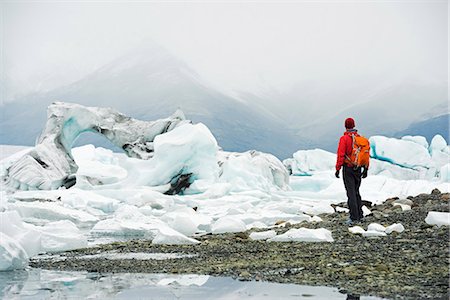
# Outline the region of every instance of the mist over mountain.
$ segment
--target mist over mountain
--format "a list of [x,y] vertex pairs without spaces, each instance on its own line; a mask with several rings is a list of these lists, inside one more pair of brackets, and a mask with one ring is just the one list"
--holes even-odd
[[[310,147],[317,147],[331,151],[336,151],[337,141],[344,131],[344,120],[349,117],[355,118],[356,126],[360,133],[366,136],[378,135],[393,136],[405,129],[411,124],[448,112],[448,104],[447,87],[445,83],[416,80],[408,80],[386,83],[374,81],[362,81],[357,84],[344,85],[339,88],[328,85],[328,88],[324,88],[325,84],[321,87],[319,83],[306,83],[300,84],[293,90],[287,93],[272,96],[276,99],[284,99],[283,105],[275,105],[276,101],[266,102],[270,110],[281,117],[289,123],[290,128],[296,131],[301,140],[310,140]],[[442,122],[428,129],[428,135],[440,134],[445,135],[448,130],[448,126]],[[296,110],[289,108],[301,106]]]
[[[366,136],[377,135],[396,136],[411,125],[412,129],[404,132],[419,132],[412,124],[448,111],[446,85],[438,82],[418,80],[378,82],[372,78],[342,85],[311,81],[303,81],[290,90],[281,92],[274,91],[264,92],[257,95],[244,91],[234,96],[214,87],[183,61],[164,48],[152,42],[147,42],[107,64],[74,83],[60,87],[50,91],[35,93],[5,104],[2,108],[1,127],[8,130],[0,130],[0,144],[32,145],[45,124],[47,106],[54,101],[74,102],[89,106],[112,107],[125,114],[139,119],[150,120],[167,117],[180,107],[191,121],[205,123],[211,130],[223,148],[230,151],[243,151],[254,149],[271,153],[281,158],[290,157],[297,149],[320,148],[335,152],[338,139],[344,130],[343,123],[345,118],[353,117],[361,134]],[[446,137],[448,132],[445,122],[432,122],[432,126],[427,127],[427,136],[441,134]],[[106,140],[88,135],[80,136],[78,144],[93,143],[99,146],[112,147]]]
[[415,122],[410,125],[405,129],[395,134],[395,137],[401,137],[407,135],[420,135],[425,137],[429,143],[436,134],[441,134],[448,143],[450,139],[449,133],[450,121],[450,115],[449,113],[434,117],[424,120]]
[[73,102],[89,106],[99,106],[112,107],[125,114],[139,119],[150,120],[167,117],[180,107],[188,118],[195,122],[203,122],[209,127],[223,148],[230,151],[243,151],[254,149],[272,153],[282,158],[290,155],[301,146],[300,142],[281,120],[264,110],[227,95],[211,87],[194,71],[186,64],[165,49],[155,44],[146,44],[113,61],[75,83],[47,92],[29,95],[17,101],[5,104],[2,108],[0,127],[9,129],[0,131],[0,144],[11,144],[32,145],[44,126],[46,118],[46,106],[55,101]]

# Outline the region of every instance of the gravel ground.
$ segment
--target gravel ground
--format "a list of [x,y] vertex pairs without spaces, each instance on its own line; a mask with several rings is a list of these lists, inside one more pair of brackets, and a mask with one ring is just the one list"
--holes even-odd
[[[313,228],[323,227],[331,230],[334,239],[334,243],[292,242],[277,242],[253,241],[247,237],[252,231],[234,234],[205,235],[197,238],[201,243],[197,245],[152,245],[150,241],[117,242],[96,247],[33,258],[30,263],[31,267],[59,270],[80,270],[98,272],[175,273],[188,273],[229,276],[243,280],[257,280],[308,285],[321,285],[337,287],[344,293],[368,295],[400,299],[449,299],[449,226],[429,226],[425,221],[428,211],[438,211],[449,212],[449,194],[435,190],[430,194],[423,194],[403,200],[397,198],[387,199],[383,205],[371,207],[372,215],[366,217],[361,225],[365,230],[370,223],[375,222],[386,226],[396,223],[402,223],[406,230],[401,233],[393,233],[385,237],[367,238],[357,234],[351,234],[344,222],[347,218],[347,213],[337,213],[321,216],[324,222],[314,223],[303,223],[292,225],[280,222],[284,226],[274,229],[281,234],[289,229],[302,227]],[[155,260],[88,258],[82,256],[109,252],[122,253],[169,253],[188,254],[194,256],[174,259]],[[400,207],[394,207],[392,202],[399,201],[411,201],[412,209],[408,211],[402,211]]]

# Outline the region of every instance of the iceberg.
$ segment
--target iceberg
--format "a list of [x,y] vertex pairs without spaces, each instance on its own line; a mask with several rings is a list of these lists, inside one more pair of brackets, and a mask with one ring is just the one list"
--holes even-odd
[[[48,124],[36,147],[24,150],[0,161],[1,181],[0,201],[1,233],[6,237],[0,251],[5,254],[3,264],[5,269],[25,267],[27,258],[42,252],[51,252],[84,247],[102,242],[134,238],[146,238],[157,244],[198,244],[195,234],[241,232],[253,228],[265,228],[266,232],[251,232],[250,239],[274,241],[332,241],[331,232],[326,229],[292,229],[277,236],[274,227],[281,228],[302,222],[320,222],[319,214],[336,212],[332,205],[347,200],[342,180],[334,177],[335,154],[318,149],[297,151],[291,158],[282,162],[273,155],[253,150],[242,153],[223,151],[205,124],[193,124],[184,119],[181,112],[167,119],[148,122],[134,120],[109,109],[98,109],[57,102],[51,107]],[[360,186],[363,199],[379,205],[389,197],[403,197],[430,192],[435,188],[448,193],[450,177],[449,148],[440,137],[435,137],[428,146],[424,138],[416,136],[399,139],[375,137],[373,145],[376,154],[371,160],[369,175]],[[100,134],[107,135],[124,149],[125,153],[114,153],[109,150],[88,145],[71,149],[70,140],[74,140],[82,127],[96,131],[100,127],[104,129]],[[394,224],[386,228],[372,225],[368,231],[355,227],[350,230],[370,237],[404,231],[401,224]],[[432,215],[426,220],[437,223],[436,216]],[[371,214],[370,210],[364,206],[364,215]],[[64,120],[69,116],[74,117],[68,124]],[[100,121],[93,127],[89,127],[95,120]]]
[[320,149],[315,149],[313,150],[299,150],[293,154],[293,158],[284,160],[283,162],[286,167],[292,175],[301,176],[310,176],[318,172],[322,171],[326,171],[333,170],[335,166],[336,162],[336,155],[330,152]]
[[71,149],[74,142],[80,134],[86,131],[96,132],[104,136],[115,145],[123,149],[128,156],[147,160],[153,156],[154,148],[153,142],[156,136],[169,131],[182,124],[189,123],[182,112],[178,111],[169,118],[150,122],[136,120],[121,114],[110,108],[87,107],[71,103],[56,102],[48,107],[48,117],[46,125],[37,142],[36,146],[7,169],[6,177],[8,185],[22,190],[37,189],[50,190],[64,186],[69,187],[75,183],[74,175],[78,168],[71,153]]

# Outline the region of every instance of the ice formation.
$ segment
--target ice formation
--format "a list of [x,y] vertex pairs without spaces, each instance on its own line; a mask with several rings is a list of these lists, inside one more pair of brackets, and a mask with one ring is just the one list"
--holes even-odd
[[273,242],[290,242],[294,241],[309,242],[333,242],[334,240],[330,231],[324,228],[313,229],[305,228],[294,229],[291,229],[284,233],[271,238],[266,241]]
[[[25,267],[28,258],[42,252],[51,252],[79,248],[106,241],[142,238],[149,239],[156,244],[197,244],[196,235],[208,233],[239,232],[254,228],[265,228],[265,232],[253,232],[249,238],[273,241],[333,241],[329,227],[313,230],[303,228],[290,230],[277,236],[273,228],[304,222],[320,222],[319,214],[335,212],[333,205],[347,200],[342,180],[334,177],[335,154],[318,149],[299,151],[283,163],[271,154],[254,151],[239,153],[222,151],[208,128],[202,124],[192,124],[184,119],[181,113],[170,118],[153,122],[142,122],[125,117],[112,110],[89,108],[70,104],[56,103],[50,109],[49,121],[37,147],[21,150],[0,161],[1,184],[8,183],[0,192],[0,232],[3,237],[0,241],[0,266],[6,270]],[[449,148],[442,137],[437,136],[428,144],[424,137],[406,137],[399,139],[372,137],[373,154],[369,175],[360,186],[363,199],[378,204],[391,197],[401,197],[397,204],[410,205],[404,201],[407,196],[430,192],[435,188],[448,193],[450,176]],[[117,153],[91,145],[70,149],[71,142],[81,130],[98,130],[124,149],[127,153]],[[401,224],[393,224],[387,227],[372,225],[368,231],[353,226],[352,231],[367,236],[379,236],[405,230]],[[448,224],[448,217],[430,213],[427,222],[438,224]],[[141,135],[133,140],[128,140],[128,134],[143,134],[148,140]],[[66,182],[70,178],[76,178],[76,182]],[[364,215],[372,213],[364,207]],[[51,190],[65,183],[66,187]],[[292,177],[285,166],[292,170]]]
[[363,228],[359,226],[349,227],[348,231],[354,234],[362,234],[362,236],[367,237],[383,237],[394,232],[400,233],[404,231],[405,230],[404,226],[400,223],[395,223],[391,225],[386,227],[380,224],[376,223],[372,223],[368,225],[367,231],[363,229]]
[[[371,158],[369,171],[369,175],[381,175],[392,178],[403,180],[425,179],[427,180],[439,178],[443,181],[448,181],[448,171],[446,166],[450,161],[450,149],[445,140],[442,136],[436,135],[429,145],[425,138],[421,136],[406,136],[400,139],[384,137],[385,136],[373,136],[369,139],[371,146]],[[329,178],[324,173],[329,174],[329,170],[333,169],[336,162],[336,154],[319,149],[312,150],[301,150],[295,153],[292,158],[282,161],[291,174],[299,177],[303,176],[314,177],[309,179],[305,178],[297,178],[291,181],[291,185],[296,189],[310,189],[313,191],[320,190],[330,184]]]
[[153,141],[158,135],[169,131],[182,124],[187,122],[182,112],[178,111],[169,118],[150,122],[136,120],[121,114],[110,108],[87,107],[76,104],[56,102],[48,107],[48,117],[46,125],[34,148],[11,166],[7,169],[7,180],[10,185],[23,190],[36,189],[54,189],[64,186],[68,187],[73,185],[75,179],[73,175],[77,172],[78,167],[73,158],[70,151],[74,142],[81,133],[87,131],[99,132],[115,145],[121,148],[131,157],[147,159],[153,156]]
[[443,226],[450,226],[450,213],[446,212],[440,212],[430,211],[427,216],[425,220],[426,223],[432,225]]

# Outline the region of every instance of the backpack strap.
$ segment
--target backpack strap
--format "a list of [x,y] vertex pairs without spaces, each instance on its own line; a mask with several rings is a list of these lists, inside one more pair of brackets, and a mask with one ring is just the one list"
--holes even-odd
[[[353,165],[355,164],[352,162],[350,157],[346,154],[345,153],[345,158],[344,162],[349,163]],[[354,145],[355,141],[355,134],[352,134],[350,135],[352,139],[351,151],[353,152]]]

